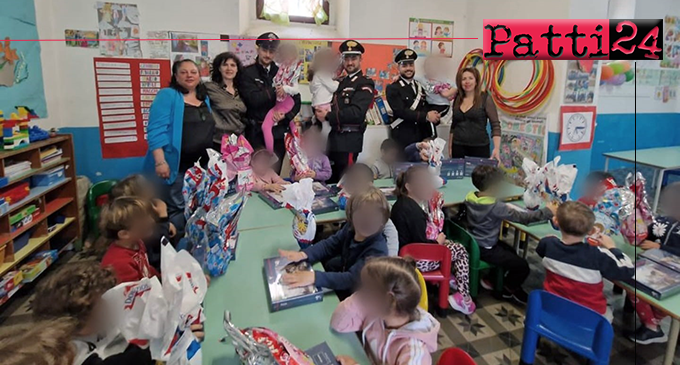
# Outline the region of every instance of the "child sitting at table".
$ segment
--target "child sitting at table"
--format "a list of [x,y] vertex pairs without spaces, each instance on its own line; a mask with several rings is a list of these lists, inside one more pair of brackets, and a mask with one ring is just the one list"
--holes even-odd
[[[340,333],[362,332],[362,339],[374,363],[388,365],[432,365],[431,353],[437,350],[437,338],[440,324],[432,315],[418,306],[420,300],[421,290],[414,262],[411,258],[389,257],[369,259],[361,272],[361,284],[357,292],[340,303],[331,317],[331,327]],[[341,365],[352,365],[359,364],[353,359],[346,356],[337,356]]]
[[545,290],[587,307],[601,314],[611,322],[613,317],[603,292],[603,278],[614,281],[619,280],[630,280],[634,274],[634,266],[631,260],[616,247],[612,238],[602,234],[598,240],[598,248],[585,242],[585,238],[593,229],[595,221],[595,216],[591,209],[581,202],[569,201],[561,204],[557,210],[554,220],[561,233],[561,239],[555,236],[544,237],[539,242],[535,252],[542,258],[546,273],[544,284]]
[[465,201],[469,231],[480,247],[480,259],[486,262],[501,268],[505,271],[504,286],[502,297],[507,300],[512,300],[521,304],[526,304],[528,296],[521,286],[530,273],[530,269],[526,260],[522,258],[508,245],[499,241],[501,227],[503,220],[525,224],[546,220],[552,218],[557,208],[557,204],[548,204],[545,208],[535,211],[523,211],[519,209],[515,209],[508,204],[498,200],[504,180],[503,171],[494,166],[480,165],[473,170],[471,177],[473,185],[479,190],[467,194]]
[[406,147],[404,151],[406,161],[418,163],[419,162],[428,162],[430,155],[430,147],[428,142],[432,141],[432,138],[425,138],[423,141],[411,144]]
[[[114,199],[125,196],[137,197],[150,203],[155,214],[154,218],[156,222],[153,235],[144,240],[150,264],[158,271],[160,271],[160,239],[164,237],[171,239],[175,236],[177,231],[175,226],[168,220],[167,205],[163,200],[156,198],[155,190],[152,184],[140,174],[134,174],[125,178],[114,185],[110,194],[110,198]],[[182,232],[184,231],[183,227],[180,227]]]
[[[362,163],[356,163],[349,168],[343,178],[343,194],[345,194],[345,199],[365,191],[374,186],[374,182],[371,169],[366,165]],[[391,256],[398,256],[399,244],[398,231],[391,219],[388,219],[383,231],[383,233],[387,241],[388,255]]]
[[[469,259],[466,249],[460,244],[446,239],[445,233],[440,232],[435,240],[428,239],[426,232],[428,219],[428,215],[425,209],[436,190],[432,176],[425,165],[416,165],[411,167],[399,176],[397,180],[397,187],[395,192],[398,197],[392,209],[391,217],[397,228],[399,235],[399,244],[400,248],[413,243],[430,243],[444,245],[451,251],[451,256],[453,276],[452,285],[455,281],[456,292],[449,296],[449,302],[452,308],[464,314],[468,315],[474,312],[476,307],[469,294]],[[442,263],[436,261],[417,261],[418,269],[422,272],[430,272],[438,269]]]
[[158,276],[157,270],[149,264],[146,247],[144,241],[150,238],[154,233],[155,222],[153,209],[150,203],[137,197],[122,196],[116,199],[104,207],[100,215],[100,229],[102,237],[98,245],[108,245],[101,262],[102,267],[111,267],[118,279],[118,283],[136,281],[146,277]]
[[309,271],[286,274],[282,277],[283,283],[292,287],[301,287],[313,284],[318,287],[323,287],[346,293],[351,293],[355,290],[360,278],[360,273],[367,258],[374,257],[386,256],[388,252],[383,230],[389,216],[389,205],[384,195],[377,189],[372,187],[351,197],[347,205],[347,224],[334,235],[311,246],[299,252],[279,250],[280,255],[293,262],[307,260],[312,264],[328,260],[340,256],[340,262],[336,265],[326,264],[327,272],[315,271]]
[[251,157],[251,166],[255,182],[252,191],[258,192],[263,191],[279,193],[283,190],[283,185],[289,184],[275,172],[272,166],[276,164],[277,159],[275,155],[267,149],[261,148],[254,152]]
[[[661,195],[659,202],[659,209],[662,214],[649,227],[647,239],[641,243],[640,247],[645,250],[656,249],[660,249],[671,253],[680,257],[680,182],[675,182],[665,187]],[[635,310],[643,324],[628,338],[638,344],[646,345],[653,343],[662,343],[667,342],[668,338],[659,325],[660,321],[666,317],[664,313],[652,307],[649,303],[639,300],[632,294],[628,296],[635,305]]]
[[57,271],[43,280],[38,287],[32,304],[33,314],[38,319],[63,319],[67,318],[73,320],[73,328],[69,336],[75,352],[75,360],[68,364],[153,364],[149,350],[128,343],[119,332],[110,326],[102,297],[104,293],[116,285],[116,277],[111,270],[100,267],[96,261],[84,261],[65,265]]
[[291,176],[294,181],[299,181],[305,178],[311,178],[315,181],[325,183],[331,176],[332,172],[329,158],[323,152],[323,142],[321,133],[322,129],[322,123],[315,120],[302,122],[302,147],[307,158],[307,164],[311,171],[307,174],[298,174],[292,167],[291,172]]
[[394,139],[387,138],[382,142],[380,148],[381,156],[377,159],[375,161],[372,167],[374,175],[374,179],[382,179],[393,178],[393,169],[394,165],[399,159],[401,153],[399,145]]

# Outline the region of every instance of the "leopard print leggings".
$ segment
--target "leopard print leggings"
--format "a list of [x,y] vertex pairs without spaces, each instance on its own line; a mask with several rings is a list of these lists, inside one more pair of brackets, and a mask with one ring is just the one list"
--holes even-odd
[[[458,288],[458,290],[464,297],[469,298],[469,261],[466,249],[460,244],[447,239],[444,245],[451,251],[452,257],[452,269]],[[416,263],[417,268],[422,272],[429,272],[439,269],[440,265],[440,261],[421,260],[417,260]]]

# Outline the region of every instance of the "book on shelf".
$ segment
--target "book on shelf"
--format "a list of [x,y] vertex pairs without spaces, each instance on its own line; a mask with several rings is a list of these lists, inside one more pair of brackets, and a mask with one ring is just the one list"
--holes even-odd
[[31,161],[22,161],[20,162],[12,163],[5,167],[5,176],[10,179],[15,177],[23,173],[31,170]]
[[52,147],[45,150],[42,150],[40,154],[41,160],[42,163],[46,163],[61,158],[63,154],[63,150],[60,148]]
[[306,261],[294,263],[283,257],[273,257],[264,260],[264,272],[267,283],[268,292],[269,296],[270,310],[274,312],[281,310],[321,301],[323,300],[323,293],[312,284],[304,287],[292,288],[282,283],[282,278],[284,274],[306,271],[313,271],[311,265]]
[[336,358],[336,357],[326,342],[323,342],[305,351],[311,358],[313,363],[316,365],[340,365]]
[[658,300],[663,300],[680,292],[680,272],[674,270],[666,266],[649,259],[642,257],[636,261],[635,268],[635,273],[636,289],[643,291]]

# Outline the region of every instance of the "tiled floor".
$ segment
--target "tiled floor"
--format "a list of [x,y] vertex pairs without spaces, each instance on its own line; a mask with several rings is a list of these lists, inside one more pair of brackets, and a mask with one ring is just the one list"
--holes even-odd
[[[481,289],[480,294],[476,301],[477,311],[471,316],[454,313],[445,318],[439,318],[442,327],[439,338],[439,349],[454,346],[461,348],[469,353],[479,365],[503,365],[518,364],[523,334],[524,307],[495,299],[490,292]],[[614,326],[615,336],[610,363],[616,365],[643,364],[656,365],[662,363],[666,345],[660,344],[637,346],[625,337],[625,333],[634,329],[639,324],[634,313],[623,313],[623,295],[612,295],[612,284],[607,283],[604,288],[614,309]],[[579,359],[562,348],[542,340],[539,345],[535,364],[540,365],[546,364],[557,365],[585,364],[584,359]],[[526,290],[541,288],[544,272],[539,258],[534,252],[533,244],[527,257],[533,272],[525,284]],[[661,326],[668,332],[669,322],[667,318]],[[676,352],[676,363],[680,363],[680,358]],[[439,351],[434,357],[439,358]]]

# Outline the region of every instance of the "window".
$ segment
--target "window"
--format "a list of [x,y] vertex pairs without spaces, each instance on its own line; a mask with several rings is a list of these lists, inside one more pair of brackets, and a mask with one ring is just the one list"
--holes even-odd
[[329,0],[257,0],[256,7],[256,12],[259,19],[269,20],[275,23],[283,24],[287,24],[291,22],[302,23],[307,23],[321,25],[328,25],[329,13]]

